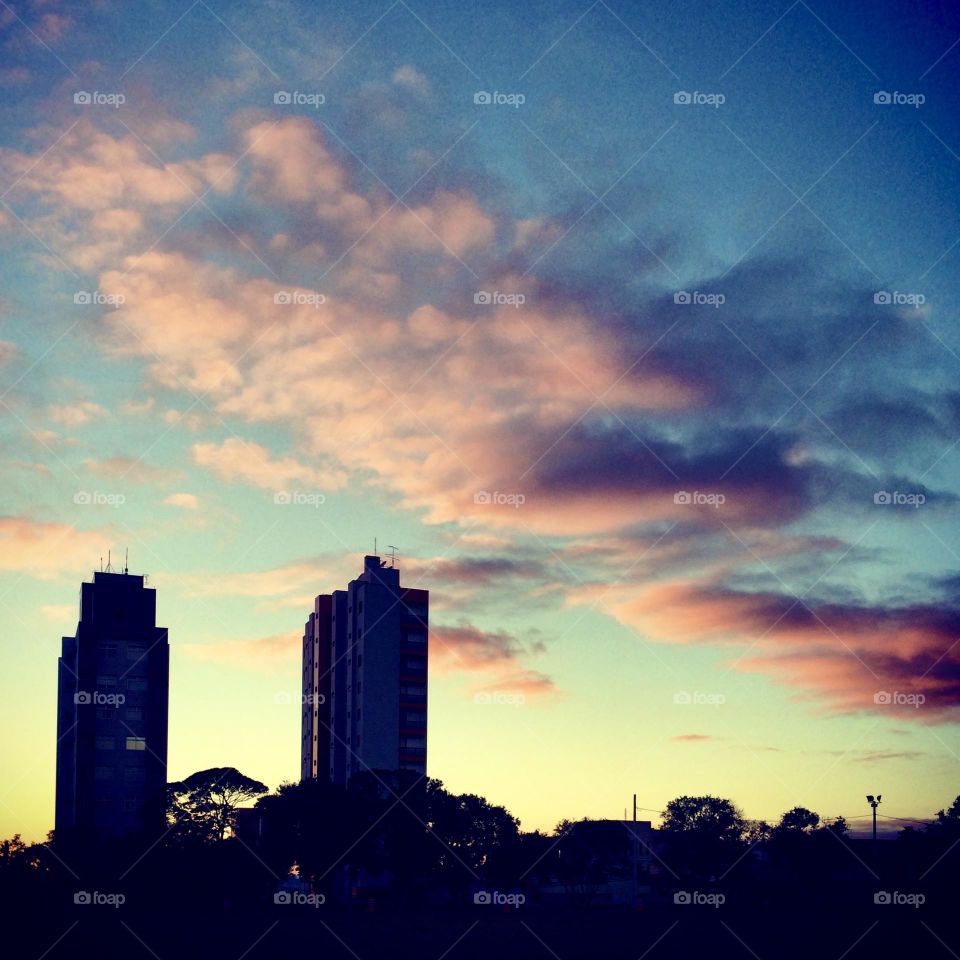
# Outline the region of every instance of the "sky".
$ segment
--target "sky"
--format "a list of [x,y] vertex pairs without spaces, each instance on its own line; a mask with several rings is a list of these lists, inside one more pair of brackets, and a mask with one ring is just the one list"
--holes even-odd
[[749,817],[773,819],[797,804],[866,825],[866,793],[882,793],[884,825],[931,816],[960,793],[960,483],[960,290],[960,15],[944,0],[833,6],[818,2],[714,4],[361,2],[337,7],[293,2],[0,3],[0,614],[1,834],[41,839],[53,824],[56,656],[77,622],[79,585],[111,554],[150,578],[171,646],[169,778],[229,764],[273,787],[298,776],[300,637],[315,594],[346,586],[375,546],[396,545],[403,584],[431,590],[428,775],[507,806],[527,829],[549,829],[562,818],[622,816],[633,795],[649,820],[676,795],[708,793],[733,798]]

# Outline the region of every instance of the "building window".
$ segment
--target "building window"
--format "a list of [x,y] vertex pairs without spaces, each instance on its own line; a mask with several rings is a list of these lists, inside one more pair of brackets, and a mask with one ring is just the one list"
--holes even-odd
[[400,746],[401,750],[416,752],[420,750],[425,750],[426,746],[426,737],[400,737]]
[[426,661],[422,658],[409,657],[403,659],[403,668],[405,672],[412,673],[424,673],[426,669]]
[[109,780],[113,779],[114,773],[113,767],[107,766],[95,766],[95,780]]
[[116,644],[109,643],[100,645],[100,652],[104,657],[109,658],[116,656],[118,648]]
[[405,639],[407,644],[415,646],[422,646],[426,644],[426,634],[420,631],[408,632]]
[[126,719],[132,721],[143,721],[143,709],[140,707],[128,707],[126,710]]
[[122,807],[125,812],[133,812],[139,810],[139,802],[133,798],[124,798],[122,801]]
[[116,708],[98,707],[96,711],[96,718],[99,720],[113,720],[116,716]]
[[95,746],[97,750],[115,750],[115,741],[114,737],[108,736],[97,736],[95,742]]
[[96,685],[98,689],[103,688],[115,688],[117,685],[117,678],[113,675],[98,675],[96,679]]
[[146,743],[144,737],[128,736],[126,739],[126,749],[129,751],[142,751],[146,750]]
[[426,722],[426,711],[416,711],[408,710],[403,712],[403,724],[407,726],[423,726]]
[[147,683],[145,678],[141,677],[128,677],[126,680],[126,688],[128,691],[141,692],[147,690]]
[[402,699],[415,700],[421,700],[426,698],[426,686],[421,684],[405,684],[400,686],[400,694]]
[[126,659],[132,661],[136,661],[145,656],[147,652],[147,648],[141,645],[127,645],[126,652]]
[[126,767],[124,770],[124,779],[127,781],[140,781],[145,780],[145,768],[140,766],[136,767]]

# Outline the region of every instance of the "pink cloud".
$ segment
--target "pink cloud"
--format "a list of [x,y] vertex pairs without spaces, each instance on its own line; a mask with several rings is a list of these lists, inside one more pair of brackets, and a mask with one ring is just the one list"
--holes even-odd
[[785,594],[738,592],[708,581],[675,581],[632,590],[634,599],[613,601],[606,609],[620,621],[660,642],[679,643],[712,642],[747,648],[730,665],[736,669],[768,675],[776,682],[797,692],[795,696],[832,713],[871,712],[904,720],[944,722],[958,718],[960,703],[960,612],[943,605],[875,606],[798,600]]
[[113,531],[85,531],[69,524],[35,521],[25,517],[3,516],[0,520],[0,570],[27,574],[44,580],[67,574],[75,576],[77,569],[94,569],[113,540]]
[[555,692],[555,683],[546,674],[523,666],[522,660],[530,654],[530,647],[505,631],[486,631],[466,622],[457,626],[437,625],[431,628],[430,647],[430,668],[432,673],[443,675],[467,674],[475,679],[470,688],[471,693],[494,692],[537,696]]
[[210,443],[195,443],[191,451],[195,462],[214,471],[220,478],[229,482],[241,481],[263,489],[279,491],[289,488],[301,489],[307,487],[318,490],[335,489],[343,485],[343,474],[328,471],[300,462],[291,457],[275,458],[261,445],[236,438],[228,438],[220,444]]

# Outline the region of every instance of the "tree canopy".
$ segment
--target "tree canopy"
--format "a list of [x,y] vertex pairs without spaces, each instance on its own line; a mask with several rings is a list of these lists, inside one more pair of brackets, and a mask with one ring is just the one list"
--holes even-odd
[[208,842],[223,840],[235,822],[235,812],[239,805],[268,793],[267,785],[243,775],[234,767],[218,767],[196,772],[185,779],[168,785],[168,821],[180,837]]

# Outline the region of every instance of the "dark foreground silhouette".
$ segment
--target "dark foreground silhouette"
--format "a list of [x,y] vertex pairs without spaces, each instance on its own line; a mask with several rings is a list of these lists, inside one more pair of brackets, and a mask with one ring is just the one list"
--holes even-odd
[[[313,782],[282,786],[276,793],[228,768],[219,768],[170,786],[168,830],[159,836],[113,840],[62,836],[30,847],[15,840],[0,845],[0,892],[6,916],[5,957],[275,957],[289,951],[333,958],[560,958],[720,957],[761,958],[949,957],[960,952],[955,880],[960,864],[960,798],[923,828],[903,830],[895,840],[852,840],[842,820],[824,825],[814,812],[794,807],[775,825],[748,823],[730,801],[712,797],[681,797],[669,804],[659,828],[619,821],[562,821],[552,835],[522,832],[511,814],[475,795],[450,795],[437,780],[402,780],[374,774],[356,779],[349,790]],[[258,797],[254,807],[236,806]]]

